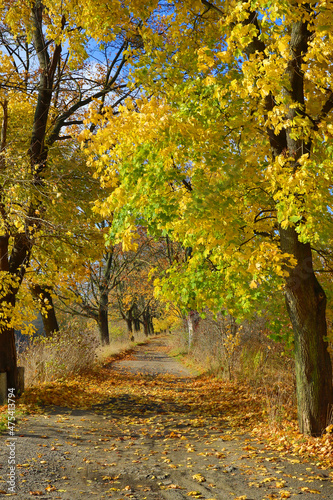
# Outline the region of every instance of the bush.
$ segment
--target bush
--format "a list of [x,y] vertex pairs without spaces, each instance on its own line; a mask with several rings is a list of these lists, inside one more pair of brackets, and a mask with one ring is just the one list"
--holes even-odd
[[86,371],[92,367],[95,361],[95,353],[98,343],[96,336],[93,332],[82,332],[80,327],[74,321],[70,324],[62,328],[60,332],[54,334],[52,338],[40,337],[33,339],[25,350],[19,354],[19,365],[25,367],[25,383],[26,387],[34,385],[44,382],[49,382],[66,376],[70,374]]

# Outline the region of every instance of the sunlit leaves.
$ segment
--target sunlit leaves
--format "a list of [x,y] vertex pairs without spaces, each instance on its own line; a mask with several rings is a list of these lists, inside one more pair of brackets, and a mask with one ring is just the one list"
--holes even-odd
[[[202,303],[216,310],[222,307],[233,308],[231,302],[238,303],[243,311],[250,309],[252,300],[266,294],[268,289],[280,289],[289,269],[296,264],[295,258],[279,253],[279,228],[295,227],[301,242],[329,244],[332,230],[330,212],[332,166],[331,153],[323,140],[330,135],[331,119],[326,117],[315,127],[314,123],[328,96],[327,90],[332,82],[326,19],[332,16],[331,7],[326,7],[319,13],[320,23],[310,10],[283,2],[256,2],[249,4],[218,5],[207,13],[207,20],[196,18],[180,6],[165,32],[158,36],[149,22],[141,28],[150,48],[133,70],[132,79],[140,83],[150,99],[141,96],[134,109],[132,103],[122,108],[116,117],[106,112],[104,126],[91,140],[92,164],[103,183],[118,184],[117,194],[111,195],[103,206],[98,202],[96,211],[115,211],[115,230],[127,240],[130,228],[135,224],[135,217],[142,217],[151,231],[166,231],[172,238],[193,249],[192,259],[183,266],[177,265],[169,274],[160,290],[172,294],[172,282],[178,292],[178,302],[185,306],[199,308]],[[291,97],[289,76],[291,25],[300,18],[308,20],[314,33],[304,63],[306,109]],[[276,136],[287,133],[292,140],[312,141],[315,154],[311,159],[306,151],[299,156],[296,169],[293,158],[284,151],[272,158],[267,130],[272,130]],[[256,9],[259,22],[248,22]],[[160,47],[164,39],[166,49],[161,54]],[[225,14],[220,18],[217,9]],[[213,270],[217,276],[209,276]]]

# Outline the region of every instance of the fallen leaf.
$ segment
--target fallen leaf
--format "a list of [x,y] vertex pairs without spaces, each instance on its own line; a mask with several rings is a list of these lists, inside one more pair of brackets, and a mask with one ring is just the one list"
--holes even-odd
[[278,492],[280,493],[280,498],[282,499],[286,498],[290,498],[291,495],[289,491],[282,491]]
[[58,490],[57,489],[55,486],[49,485],[44,489],[48,492],[54,491]]
[[307,487],[303,487],[302,486],[301,491],[314,494],[320,494],[321,492],[317,490],[311,490],[311,489]]
[[286,482],[282,480],[283,481],[276,481],[275,485],[277,489],[278,488],[282,488],[285,487],[286,483]]
[[193,479],[199,482],[205,482],[206,480],[206,478],[201,474],[199,473],[194,475],[193,474],[192,479]]

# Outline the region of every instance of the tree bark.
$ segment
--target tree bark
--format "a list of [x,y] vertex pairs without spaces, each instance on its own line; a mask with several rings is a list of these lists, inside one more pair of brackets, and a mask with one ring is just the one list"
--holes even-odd
[[130,337],[130,339],[133,343],[134,339],[133,328],[133,322],[132,318],[131,309],[127,318],[125,318],[127,325],[128,332]]
[[147,337],[150,335],[154,334],[154,330],[152,318],[150,313],[149,309],[143,313],[143,323],[145,336]]
[[[8,315],[7,313],[8,307],[13,308],[15,305],[15,291],[10,284],[9,287],[9,292],[0,298],[0,311],[2,314],[2,318],[0,332],[0,372],[7,373],[7,388],[11,388],[18,389],[17,358],[16,353],[15,336],[13,327],[8,327],[7,319]],[[9,262],[8,258],[9,242],[9,236],[0,236],[0,271],[7,274],[9,278]],[[8,314],[11,314],[10,309]]]
[[39,285],[32,285],[30,289],[32,294],[39,306],[41,313],[45,334],[48,337],[52,337],[53,333],[59,331],[59,327],[53,302],[52,296],[49,289],[47,287],[43,287]]
[[102,345],[109,345],[110,343],[109,335],[108,316],[108,294],[101,292],[100,296],[98,316],[98,324],[100,336],[100,340]]
[[286,300],[287,308],[292,324],[294,333],[296,379],[296,387],[298,407],[298,417],[300,432],[316,436],[321,435],[328,423],[329,413],[333,404],[332,377],[332,367],[326,338],[327,334],[326,315],[326,296],[314,273],[313,268],[311,249],[309,244],[300,243],[293,227],[281,231],[281,249],[295,256],[297,260],[297,266],[291,270],[286,282]]
[[17,364],[16,350],[14,328],[3,328],[0,334],[0,373],[7,372],[7,388],[13,388],[18,391]]
[[188,350],[190,351],[192,346],[193,340],[193,319],[191,315],[191,310],[187,317],[188,338]]

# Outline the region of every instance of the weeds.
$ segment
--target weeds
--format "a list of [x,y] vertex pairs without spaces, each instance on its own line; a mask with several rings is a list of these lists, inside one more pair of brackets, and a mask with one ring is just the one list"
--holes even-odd
[[70,327],[63,328],[60,332],[54,334],[52,338],[40,337],[33,339],[29,345],[19,356],[19,364],[25,368],[25,383],[26,387],[30,387],[39,383],[50,382],[70,374],[78,373],[90,369],[95,362],[96,358],[95,352],[98,345],[98,341],[92,332],[83,333],[72,324]]

